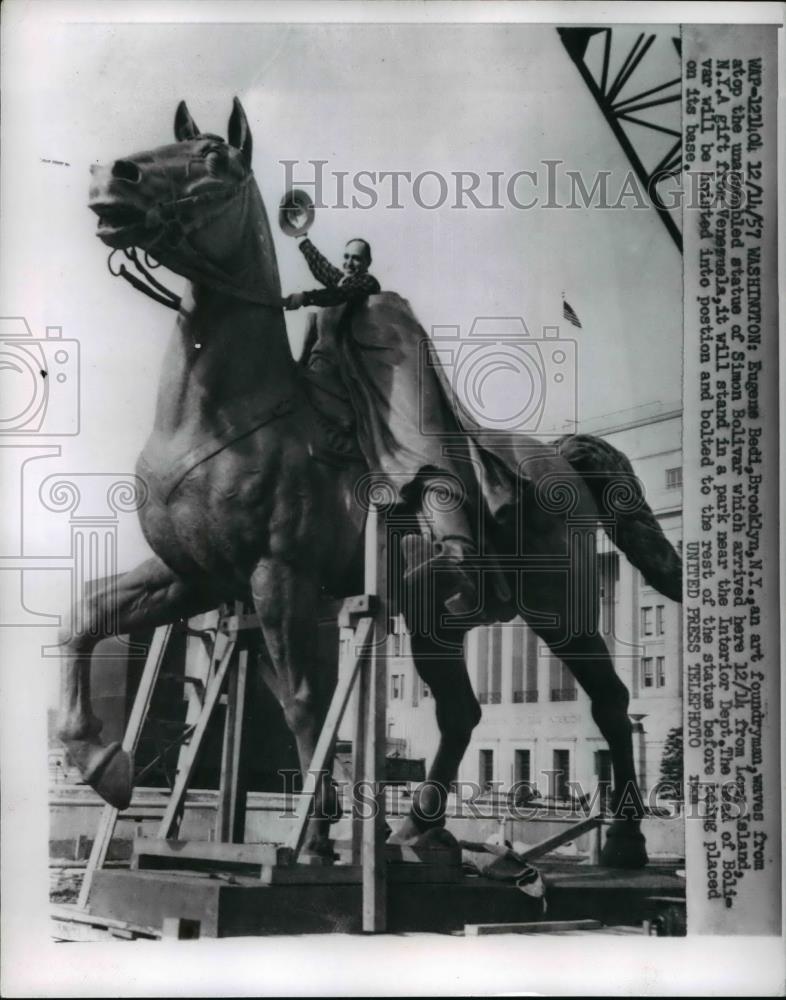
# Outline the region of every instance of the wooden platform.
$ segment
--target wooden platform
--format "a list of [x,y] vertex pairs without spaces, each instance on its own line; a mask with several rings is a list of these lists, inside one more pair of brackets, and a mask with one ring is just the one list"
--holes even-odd
[[[306,865],[263,867],[253,876],[224,871],[102,870],[95,873],[87,913],[98,920],[120,921],[162,933],[165,920],[174,918],[199,923],[198,934],[203,937],[254,936],[301,933],[357,933],[361,931],[362,870],[357,865],[335,865],[318,871]],[[666,898],[672,910],[685,899],[685,881],[670,870],[655,867],[634,871],[546,861],[539,865],[546,887],[547,910],[544,915],[541,901],[523,893],[513,885],[463,876],[461,869],[429,864],[388,863],[387,931],[454,933],[470,925],[513,924],[536,921],[594,921],[605,926],[639,927],[658,918]]]
[[[222,937],[309,933],[359,933],[362,929],[362,874],[358,866],[334,866],[329,879],[318,883],[291,879],[283,883],[264,884],[257,878],[215,873],[178,873],[144,870],[133,871],[97,870],[92,884],[88,911],[96,917],[108,918],[150,928],[163,929],[166,918],[199,922],[199,937]],[[428,865],[390,865],[387,892],[387,930],[392,933],[421,931],[447,933],[462,931],[466,924],[531,921],[541,917],[542,900],[535,900],[510,885],[457,875],[452,881],[434,882]],[[308,879],[308,871],[299,878]]]
[[549,919],[567,921],[574,920],[595,919],[606,925],[622,925],[635,926],[652,919],[659,905],[653,901],[659,897],[685,901],[685,880],[674,873],[674,866],[662,867],[653,864],[644,869],[632,871],[544,860],[537,863],[545,884]]

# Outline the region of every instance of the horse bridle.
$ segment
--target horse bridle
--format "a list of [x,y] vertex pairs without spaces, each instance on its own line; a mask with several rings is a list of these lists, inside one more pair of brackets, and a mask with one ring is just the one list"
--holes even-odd
[[[123,253],[140,274],[141,278],[130,272],[123,262],[114,270],[112,261],[119,248],[112,249],[106,262],[111,276],[120,276],[136,289],[155,301],[176,311],[181,308],[182,298],[157,280],[150,272],[160,266],[160,262],[154,259],[155,246],[166,238],[168,250],[176,251],[186,247],[191,256],[196,257],[197,253],[189,239],[189,235],[213,221],[218,212],[199,217],[192,215],[190,219],[181,219],[182,210],[211,202],[220,203],[222,212],[226,202],[230,203],[243,194],[254,174],[250,173],[230,188],[190,195],[154,204],[145,214],[145,226],[150,228],[159,225],[159,232],[150,245],[143,253],[144,265],[140,259],[138,249],[133,246],[122,249]],[[259,304],[276,307],[282,306],[282,299],[270,300],[236,288],[216,266],[208,263],[201,266],[212,268],[216,285],[242,298],[246,298]]]

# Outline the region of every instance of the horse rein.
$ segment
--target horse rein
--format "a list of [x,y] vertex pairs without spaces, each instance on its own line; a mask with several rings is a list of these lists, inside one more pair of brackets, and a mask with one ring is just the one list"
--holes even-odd
[[[110,253],[107,260],[107,266],[111,276],[121,276],[134,287],[155,301],[179,312],[182,302],[181,297],[156,280],[139,260],[137,249],[133,246],[122,251],[142,275],[143,279],[138,278],[127,269],[123,262],[117,270],[113,270],[112,262],[114,255],[118,252],[118,248],[113,249]],[[157,262],[153,262],[146,250],[144,256],[146,265],[152,270],[161,265]]]
[[[249,173],[245,178],[234,185],[231,189],[185,196],[168,202],[158,203],[148,210],[145,217],[145,225],[151,227],[158,224],[161,229],[149,248],[144,250],[144,265],[139,258],[139,251],[133,246],[121,250],[142,277],[137,277],[121,262],[117,269],[113,268],[113,258],[120,248],[113,248],[107,259],[107,266],[111,275],[121,277],[136,289],[160,304],[177,311],[181,308],[182,298],[151,275],[148,269],[153,270],[160,266],[160,262],[154,260],[150,252],[162,239],[167,238],[172,250],[177,250],[185,243],[190,253],[195,253],[188,239],[190,233],[205,226],[212,220],[212,216],[183,222],[179,216],[181,207],[194,207],[205,202],[230,202],[242,195],[253,175]],[[240,294],[243,299],[247,297],[261,305],[280,307],[283,302],[279,299],[274,301]],[[218,286],[238,294],[239,290],[219,279]]]

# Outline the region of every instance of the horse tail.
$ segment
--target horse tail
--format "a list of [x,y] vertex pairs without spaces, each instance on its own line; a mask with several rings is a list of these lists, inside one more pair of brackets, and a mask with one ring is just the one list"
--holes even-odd
[[664,595],[677,602],[682,602],[682,566],[680,557],[665,535],[651,508],[646,501],[641,483],[626,456],[603,439],[588,435],[565,435],[553,442],[558,451],[584,479],[603,517],[613,519],[611,524],[604,523],[604,530],[633,566],[641,572],[646,582]]

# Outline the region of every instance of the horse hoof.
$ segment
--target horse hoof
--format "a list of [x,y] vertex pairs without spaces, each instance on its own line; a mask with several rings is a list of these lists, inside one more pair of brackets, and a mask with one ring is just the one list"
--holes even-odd
[[69,742],[67,746],[69,757],[79,770],[85,782],[91,786],[106,803],[121,811],[127,808],[130,803],[133,789],[133,762],[129,754],[123,750],[117,741],[106,745],[95,742],[78,740]]
[[605,844],[601,852],[600,865],[604,867],[628,869],[637,869],[645,867],[648,863],[648,856],[646,850],[646,841],[644,836],[639,830],[620,830],[612,826],[609,831]]

